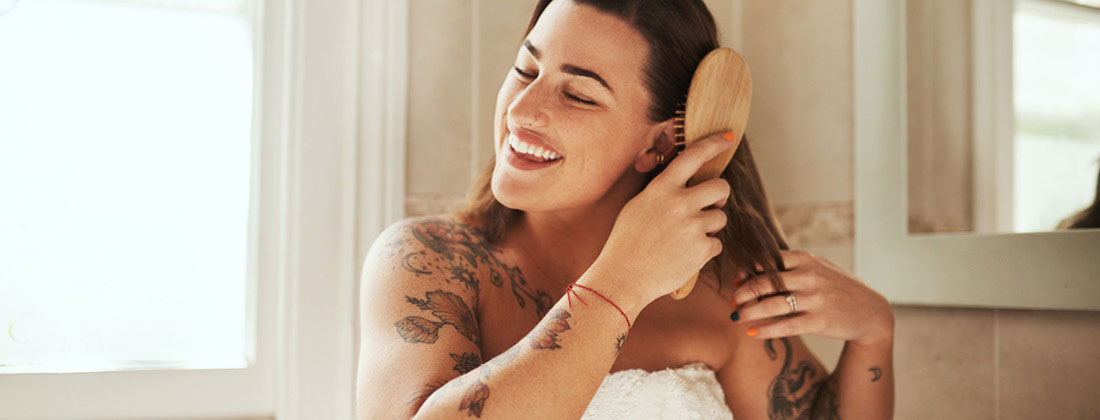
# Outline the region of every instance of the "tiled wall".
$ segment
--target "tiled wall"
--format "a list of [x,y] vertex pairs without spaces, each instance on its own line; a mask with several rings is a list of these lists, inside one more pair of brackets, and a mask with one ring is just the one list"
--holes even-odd
[[[711,0],[707,2],[716,17],[724,44],[740,50],[752,68],[754,87],[753,107],[747,134],[778,217],[794,247],[810,250],[850,270],[853,265],[853,141],[851,0]],[[895,306],[896,419],[1100,419],[1100,312],[1042,311]],[[413,0],[411,6],[407,187],[407,212],[411,216],[446,212],[459,203],[477,170],[487,162],[496,93],[511,64],[534,5],[534,0]],[[834,366],[843,344],[835,340],[804,336],[813,350],[829,367]]]

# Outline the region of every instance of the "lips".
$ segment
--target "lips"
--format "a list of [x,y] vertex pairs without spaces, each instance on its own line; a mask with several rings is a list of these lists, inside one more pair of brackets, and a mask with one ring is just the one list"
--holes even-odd
[[[521,143],[513,136],[509,134],[506,138],[502,151],[504,162],[511,167],[525,172],[545,169],[558,166],[565,159],[559,156],[555,159],[549,160],[543,157],[526,153],[515,148],[512,144],[519,144],[522,149],[536,146],[523,146],[527,143]],[[543,155],[553,153],[544,149],[540,149]]]
[[509,134],[514,136],[520,141],[553,153],[564,158],[565,155],[558,148],[553,146],[542,137],[529,130],[511,124],[507,124],[507,130],[504,141],[507,142]]

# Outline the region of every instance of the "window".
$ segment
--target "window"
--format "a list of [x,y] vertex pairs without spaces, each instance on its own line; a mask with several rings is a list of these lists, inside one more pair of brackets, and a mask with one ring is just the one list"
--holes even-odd
[[0,401],[0,420],[183,419],[351,419],[354,409],[356,282],[366,248],[385,226],[401,218],[403,187],[407,6],[406,0],[279,0],[0,0],[0,318]]
[[0,195],[6,203],[0,210],[0,318],[7,332],[0,342],[0,372],[76,372],[163,368],[240,368],[253,357],[248,347],[246,272],[250,199],[253,50],[247,1],[44,1],[19,1],[0,17],[0,134]]

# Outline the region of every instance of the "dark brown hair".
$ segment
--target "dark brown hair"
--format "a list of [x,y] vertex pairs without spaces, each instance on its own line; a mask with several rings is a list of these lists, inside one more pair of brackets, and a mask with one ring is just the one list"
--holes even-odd
[[[570,0],[620,18],[640,32],[647,41],[649,52],[644,71],[644,82],[652,100],[646,115],[654,123],[664,121],[674,116],[687,91],[696,67],[706,54],[719,47],[717,28],[712,15],[701,0]],[[752,156],[747,138],[743,138],[737,151],[721,175],[731,186],[731,195],[722,210],[727,214],[727,226],[715,235],[723,243],[723,251],[715,259],[714,273],[718,279],[731,279],[739,272],[755,272],[754,265],[760,265],[778,290],[786,290],[776,273],[785,269],[778,250],[790,249],[776,223]],[[491,182],[495,161],[495,152],[488,164],[481,172],[470,190],[461,215],[478,221],[490,242],[498,243],[505,233],[508,225],[521,211],[504,207],[492,194]],[[551,0],[539,0],[524,36],[528,35]],[[646,186],[664,167],[659,167],[646,175]]]

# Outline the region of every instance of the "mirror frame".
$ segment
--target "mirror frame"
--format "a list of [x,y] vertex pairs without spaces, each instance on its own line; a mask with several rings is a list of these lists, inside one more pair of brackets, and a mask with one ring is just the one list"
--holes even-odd
[[[894,304],[1038,309],[1100,310],[1100,229],[1047,232],[993,234],[954,233],[911,236],[907,232],[906,85],[905,0],[853,0],[854,141],[855,145],[855,228],[854,262],[856,275]],[[1003,0],[973,0],[977,3]]]

